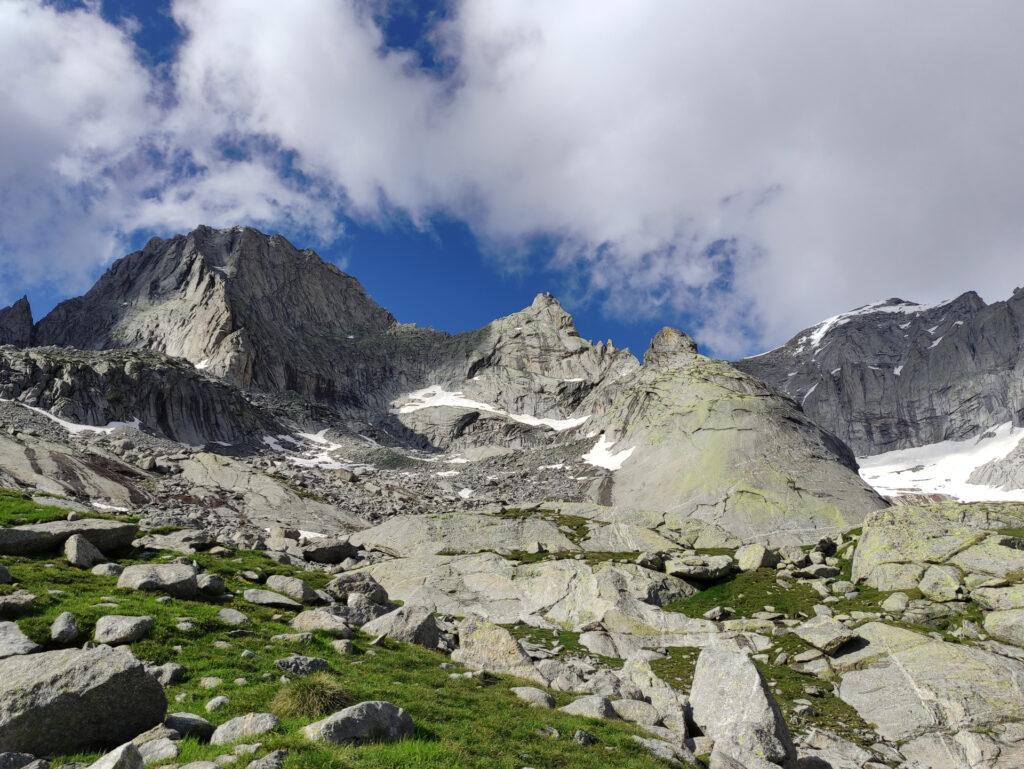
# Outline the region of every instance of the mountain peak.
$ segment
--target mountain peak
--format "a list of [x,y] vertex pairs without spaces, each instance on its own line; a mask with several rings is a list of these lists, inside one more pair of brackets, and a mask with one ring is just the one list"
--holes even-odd
[[0,309],[0,344],[10,344],[20,347],[31,345],[33,325],[32,312],[27,296],[23,296],[7,308]]
[[687,333],[665,325],[653,338],[644,356],[644,366],[664,366],[686,362],[699,354],[696,342]]

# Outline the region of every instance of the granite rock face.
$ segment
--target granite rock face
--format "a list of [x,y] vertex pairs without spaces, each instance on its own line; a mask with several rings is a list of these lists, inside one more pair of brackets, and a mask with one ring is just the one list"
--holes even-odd
[[687,335],[665,328],[654,339],[641,368],[594,395],[592,429],[603,429],[596,448],[613,466],[623,461],[602,489],[602,502],[625,509],[670,509],[675,516],[695,518],[720,527],[743,541],[763,540],[779,545],[801,541],[808,531],[841,531],[857,525],[865,515],[886,505],[857,475],[854,457],[839,439],[819,428],[791,402],[761,382],[726,363],[700,355]]
[[18,348],[28,346],[32,343],[33,327],[32,311],[27,297],[24,296],[11,306],[0,309],[0,345],[13,345]]
[[800,403],[809,417],[847,443],[859,456],[950,440],[962,440],[980,435],[993,426],[1009,422],[1020,425],[1024,405],[1024,290],[1018,288],[1009,300],[988,305],[973,291],[948,302],[927,307],[896,298],[859,308],[801,331],[783,346],[761,355],[736,361],[737,368],[755,376]]

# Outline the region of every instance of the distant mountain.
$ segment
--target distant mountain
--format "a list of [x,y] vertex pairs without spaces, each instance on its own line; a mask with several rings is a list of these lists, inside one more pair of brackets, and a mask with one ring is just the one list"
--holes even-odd
[[1004,423],[1024,424],[1024,290],[1018,288],[1009,300],[988,305],[973,291],[951,301],[927,306],[894,298],[833,317],[800,332],[779,349],[735,362],[737,368],[755,376],[797,401],[811,418],[847,443],[859,455],[871,455],[946,441],[966,441]]

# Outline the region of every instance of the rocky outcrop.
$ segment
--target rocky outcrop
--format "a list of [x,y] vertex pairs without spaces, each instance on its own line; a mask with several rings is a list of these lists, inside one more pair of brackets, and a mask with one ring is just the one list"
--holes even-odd
[[597,413],[587,428],[602,431],[591,451],[592,462],[614,470],[600,491],[601,501],[618,508],[666,510],[679,517],[689,517],[720,527],[742,541],[762,540],[778,544],[809,541],[820,533],[856,527],[866,514],[886,505],[857,475],[855,458],[838,439],[816,426],[793,403],[759,381],[722,362],[699,355],[691,339],[672,329],[664,329],[655,337],[641,369],[596,393],[588,405]]
[[12,345],[16,347],[25,347],[31,344],[33,332],[33,321],[31,308],[27,297],[24,296],[11,306],[0,309],[0,345]]
[[973,291],[939,305],[924,306],[898,299],[871,304],[832,318],[799,333],[783,346],[761,355],[737,361],[736,366],[799,402],[810,417],[847,443],[860,456],[948,440],[961,440],[980,435],[989,428],[1008,422],[1020,425],[1024,402],[1024,291],[1017,289],[1009,300],[988,305]]
[[138,424],[178,442],[199,445],[214,441],[234,442],[249,436],[280,432],[281,428],[273,418],[249,402],[235,389],[201,374],[193,367],[160,354],[124,351],[83,351],[49,347],[16,351],[0,349],[0,398],[41,409],[73,425],[106,426],[112,424]]

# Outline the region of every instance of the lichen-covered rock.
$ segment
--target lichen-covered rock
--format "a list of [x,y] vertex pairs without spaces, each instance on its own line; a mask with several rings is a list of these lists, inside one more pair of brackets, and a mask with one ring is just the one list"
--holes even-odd
[[436,649],[440,641],[440,632],[432,613],[423,607],[404,606],[362,625],[361,631],[372,637],[386,637],[396,641],[416,644],[431,649]]
[[826,654],[831,655],[837,652],[845,645],[857,637],[855,633],[841,623],[829,616],[819,615],[793,628],[793,632],[803,640]]
[[195,567],[185,564],[140,564],[126,567],[119,576],[117,585],[121,588],[165,593],[178,598],[193,598],[198,595],[197,572]]
[[767,685],[751,660],[742,651],[723,648],[709,648],[701,651],[696,666],[690,697],[693,719],[709,737],[715,740],[715,750],[745,765],[743,759],[780,764],[790,764],[795,761],[796,752],[781,713]]
[[459,647],[451,655],[452,660],[474,669],[495,673],[500,673],[538,682],[545,686],[549,682],[537,669],[532,660],[519,642],[504,628],[476,617],[469,617],[459,625]]
[[40,755],[76,752],[97,747],[109,747],[123,743],[163,720],[166,704],[163,687],[144,670],[143,664],[126,649],[101,646],[86,650],[68,649],[0,660],[0,747]]
[[414,726],[411,716],[403,709],[388,702],[378,701],[368,701],[344,709],[322,720],[305,727],[302,731],[308,739],[336,744],[358,744],[366,742],[392,742],[412,737],[414,732]]
[[224,745],[244,739],[259,736],[277,729],[280,724],[279,720],[273,715],[269,713],[249,713],[232,719],[217,727],[210,739],[211,745]]
[[17,655],[31,654],[40,650],[41,647],[24,634],[15,622],[0,621],[0,659]]
[[154,619],[149,616],[131,616],[109,615],[97,619],[94,635],[94,639],[97,643],[114,645],[127,644],[140,640],[148,636],[154,626]]

